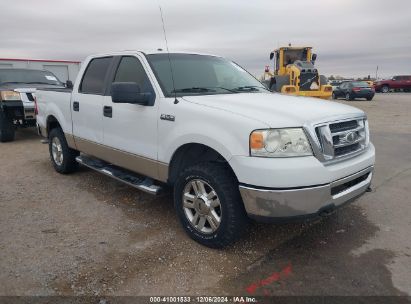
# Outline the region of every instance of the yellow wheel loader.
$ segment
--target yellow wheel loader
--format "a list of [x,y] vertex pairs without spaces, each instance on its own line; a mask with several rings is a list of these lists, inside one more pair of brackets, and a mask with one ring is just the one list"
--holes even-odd
[[270,60],[274,60],[274,73],[270,72],[269,66],[266,66],[264,75],[262,77],[262,82],[272,91],[280,92],[286,94],[313,97],[324,99],[329,99],[332,94],[332,86],[327,84],[327,78],[319,73],[317,69],[314,65],[317,55],[312,53],[312,47],[290,47],[282,47],[270,53]]

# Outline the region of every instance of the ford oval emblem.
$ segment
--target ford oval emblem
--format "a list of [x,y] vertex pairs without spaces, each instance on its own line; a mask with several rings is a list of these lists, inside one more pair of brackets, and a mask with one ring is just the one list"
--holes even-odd
[[353,143],[358,139],[358,135],[357,132],[351,131],[353,132],[348,132],[345,136],[345,141],[348,143]]

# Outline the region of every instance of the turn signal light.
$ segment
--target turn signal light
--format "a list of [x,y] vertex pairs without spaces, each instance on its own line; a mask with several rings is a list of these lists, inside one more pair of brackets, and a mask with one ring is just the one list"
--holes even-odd
[[263,133],[261,132],[253,132],[250,137],[250,148],[253,149],[262,149],[264,146]]

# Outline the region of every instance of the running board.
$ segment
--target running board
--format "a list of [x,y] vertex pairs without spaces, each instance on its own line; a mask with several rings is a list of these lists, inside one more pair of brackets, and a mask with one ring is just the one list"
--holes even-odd
[[156,195],[160,194],[162,187],[154,184],[154,181],[150,178],[134,173],[111,164],[101,160],[86,155],[76,156],[76,161],[80,164],[92,169],[103,174],[111,177],[128,185],[143,191],[151,194]]

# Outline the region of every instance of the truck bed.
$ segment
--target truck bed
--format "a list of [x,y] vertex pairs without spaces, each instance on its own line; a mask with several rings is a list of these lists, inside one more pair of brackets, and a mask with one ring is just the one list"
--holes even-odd
[[[62,88],[50,88],[45,89],[41,89],[36,91],[36,97],[38,109],[37,122],[42,129],[47,128],[47,119],[53,119],[53,117],[58,121],[64,133],[68,134],[72,134],[71,106],[72,89]],[[46,115],[50,115],[47,118]]]

